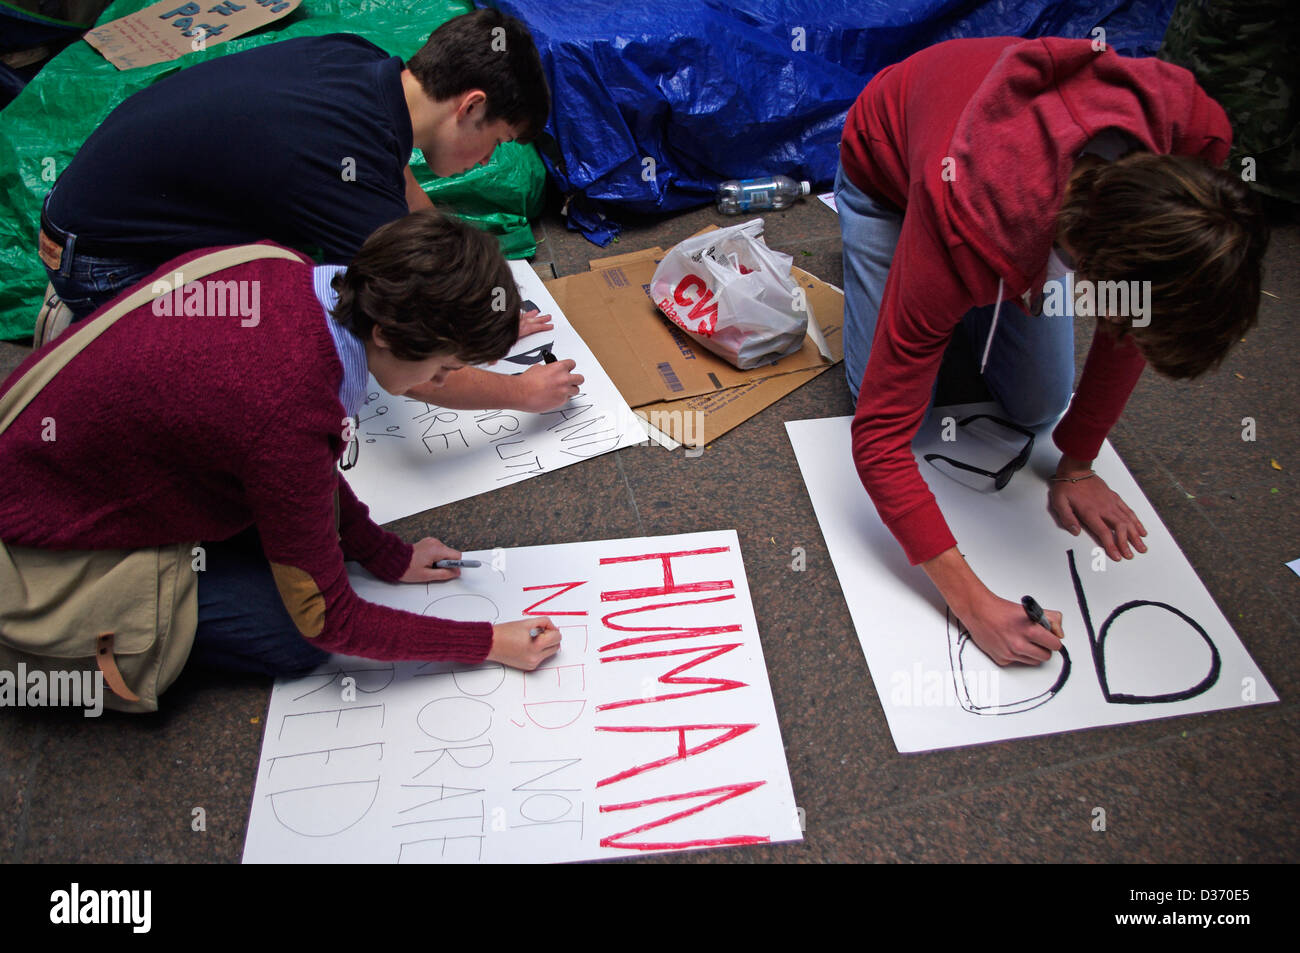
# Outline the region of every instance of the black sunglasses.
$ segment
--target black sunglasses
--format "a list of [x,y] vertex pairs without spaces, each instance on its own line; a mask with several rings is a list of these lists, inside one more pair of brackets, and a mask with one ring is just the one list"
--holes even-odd
[[339,464],[340,469],[346,471],[351,469],[356,465],[359,455],[359,445],[361,441],[361,436],[357,429],[358,425],[356,417],[353,417],[353,437],[346,443],[343,458]]
[[923,459],[941,472],[943,468],[935,465],[934,461],[939,460],[955,468],[992,479],[994,491],[1000,491],[1009,483],[1013,475],[1027,463],[1034,444],[1035,434],[1031,431],[1007,420],[988,414],[977,414],[965,418],[957,423],[957,427],[964,428],[978,420],[988,420],[1002,427],[1025,436],[1027,441],[1015,458],[997,471],[991,471],[936,453],[925,454]]

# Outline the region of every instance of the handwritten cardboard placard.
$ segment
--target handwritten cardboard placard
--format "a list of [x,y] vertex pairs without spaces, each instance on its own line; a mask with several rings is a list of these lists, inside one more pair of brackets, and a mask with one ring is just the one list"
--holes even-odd
[[562,650],[534,672],[525,673],[496,664],[387,663],[335,656],[310,676],[277,682],[271,697],[243,858],[247,862],[392,863],[558,862],[795,840],[802,835],[737,537],[733,530],[666,537],[576,543],[471,554],[485,564],[448,583],[392,586],[351,567],[351,581],[361,597],[397,608],[462,621],[547,615],[563,634]]
[[158,3],[88,31],[84,38],[121,71],[166,62],[229,40],[286,16],[298,6],[301,0],[182,0],[164,0]]

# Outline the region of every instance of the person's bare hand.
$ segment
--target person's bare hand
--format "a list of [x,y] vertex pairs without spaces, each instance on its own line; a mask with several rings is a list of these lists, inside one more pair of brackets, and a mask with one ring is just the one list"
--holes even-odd
[[[1142,554],[1148,551],[1142,537],[1146,535],[1146,530],[1133,512],[1100,476],[1090,476],[1071,483],[1064,480],[1050,483],[1049,492],[1049,509],[1059,526],[1077,537],[1083,527],[1098,542],[1112,561],[1133,558],[1133,548]],[[1059,474],[1078,477],[1080,473]]]
[[580,386],[586,378],[573,372],[577,364],[571,358],[548,364],[534,364],[516,378],[522,390],[522,396],[516,405],[517,409],[533,413],[553,411],[563,406],[579,393]]
[[1017,663],[1037,665],[1051,658],[1051,652],[1061,650],[1063,635],[1061,612],[1044,609],[1044,616],[1053,628],[1051,633],[1028,618],[1021,603],[1002,599],[990,593],[974,602],[961,619],[978,647],[996,663],[1002,665]]
[[[547,617],[536,617],[494,625],[492,647],[487,657],[488,661],[495,661],[523,671],[533,671],[544,661],[559,652],[561,641],[561,633]],[[537,636],[530,634],[538,630]]]
[[554,330],[551,315],[547,314],[543,315],[537,310],[520,311],[520,329],[518,338],[522,339],[531,335],[545,331]]
[[436,561],[446,559],[461,559],[461,552],[447,546],[437,539],[427,537],[414,544],[412,558],[407,570],[398,580],[407,583],[421,583],[448,580],[460,576],[460,568],[440,569],[433,566]]

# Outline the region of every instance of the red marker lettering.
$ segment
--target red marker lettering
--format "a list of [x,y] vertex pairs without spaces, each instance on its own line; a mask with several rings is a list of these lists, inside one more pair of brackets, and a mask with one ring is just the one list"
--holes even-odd
[[602,624],[609,629],[627,632],[652,632],[658,634],[625,639],[601,646],[598,651],[608,651],[642,643],[675,639],[697,637],[728,632],[740,631],[742,627],[738,624],[700,627],[674,627],[656,626],[634,627],[625,626],[610,622],[615,617],[663,608],[719,602],[735,599],[734,594],[698,600],[690,600],[674,603],[660,603],[619,610],[602,617]]
[[715,547],[700,550],[649,554],[636,556],[601,558],[600,565],[605,565],[658,559],[662,562],[663,585],[659,587],[602,592],[601,601],[620,601],[651,596],[661,596],[687,593],[731,589],[735,586],[728,580],[691,583],[675,583],[671,562],[673,558],[728,552],[731,547]]
[[623,842],[623,838],[666,825],[747,793],[766,783],[762,781],[753,781],[614,805],[603,805],[599,808],[602,813],[635,809],[643,806],[698,797],[716,796],[704,803],[668,816],[601,839],[600,846],[613,848],[648,851],[765,843],[771,840],[766,836],[748,835],[669,842]]
[[741,646],[741,642],[722,645],[684,648],[606,658],[601,659],[601,663],[657,658],[690,653],[705,653],[698,657],[675,668],[660,676],[658,682],[667,685],[685,685],[692,684],[705,685],[709,687],[671,694],[630,699],[598,705],[596,711],[610,710],[634,705],[650,703],[708,693],[730,690],[741,687],[747,687],[746,683],[724,678],[696,677],[676,677],[682,672],[718,657]]
[[[629,726],[625,727],[597,726],[596,731],[641,733],[646,732],[676,732],[678,736],[677,753],[672,755],[625,770],[597,782],[598,787],[617,782],[655,768],[696,755],[725,743],[757,727],[752,724],[720,724],[664,726]],[[698,745],[688,748],[686,742],[686,734],[691,731],[720,731],[721,733]]]
[[555,609],[548,609],[536,614],[538,607],[586,583],[585,581],[574,582],[522,587],[522,591],[526,592],[544,589],[558,589],[559,591],[543,598],[524,609],[524,615],[540,614],[554,616],[587,616],[587,611],[563,611]]

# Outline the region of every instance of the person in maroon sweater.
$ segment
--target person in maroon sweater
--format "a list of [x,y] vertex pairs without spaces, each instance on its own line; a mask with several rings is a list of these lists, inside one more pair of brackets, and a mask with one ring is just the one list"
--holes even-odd
[[[258,304],[253,317],[207,315],[173,316],[146,303],[125,315],[71,360],[0,435],[0,450],[8,491],[0,502],[0,539],[13,546],[47,549],[129,549],[203,540],[207,566],[198,578],[199,621],[192,659],[272,675],[303,672],[333,652],[382,660],[494,661],[529,670],[560,649],[560,632],[545,618],[498,624],[445,621],[364,602],[352,590],[343,562],[354,559],[383,581],[423,583],[456,577],[458,569],[436,569],[435,561],[461,555],[432,537],[410,544],[375,525],[338,470],[353,416],[365,391],[367,370],[390,393],[401,394],[423,380],[437,384],[463,365],[499,360],[517,339],[521,301],[494,237],[432,211],[417,212],[377,229],[344,272],[301,260],[265,259],[218,271],[197,283],[236,282]],[[338,300],[328,314],[312,283],[324,268]],[[141,284],[169,278],[204,252],[176,257]],[[5,383],[4,392],[55,343],[35,351]],[[81,334],[96,323],[94,314],[70,333]]]
[[[1243,181],[1215,167],[1227,157],[1232,133],[1223,109],[1201,90],[1187,70],[1153,59],[1129,59],[1087,40],[997,38],[948,40],[877,73],[851,109],[844,129],[836,193],[844,242],[846,374],[857,401],[851,448],[863,485],[913,565],[921,565],[979,646],[996,662],[1038,664],[1061,646],[1061,614],[1049,610],[1052,633],[1029,621],[1020,604],[992,593],[966,564],[909,447],[925,415],[945,348],[955,333],[968,334],[988,386],[1012,422],[1026,428],[1048,425],[1068,409],[1052,435],[1062,455],[1049,489],[1049,506],[1060,527],[1073,534],[1089,531],[1114,561],[1144,551],[1145,528],[1090,466],[1147,363],[1172,378],[1192,377],[1218,364],[1256,318],[1267,226]],[[1085,368],[1072,400],[1074,316],[1098,318]],[[1128,308],[1098,308],[1096,296],[1071,300],[1070,270],[1075,291],[1117,281],[1133,291]]]

